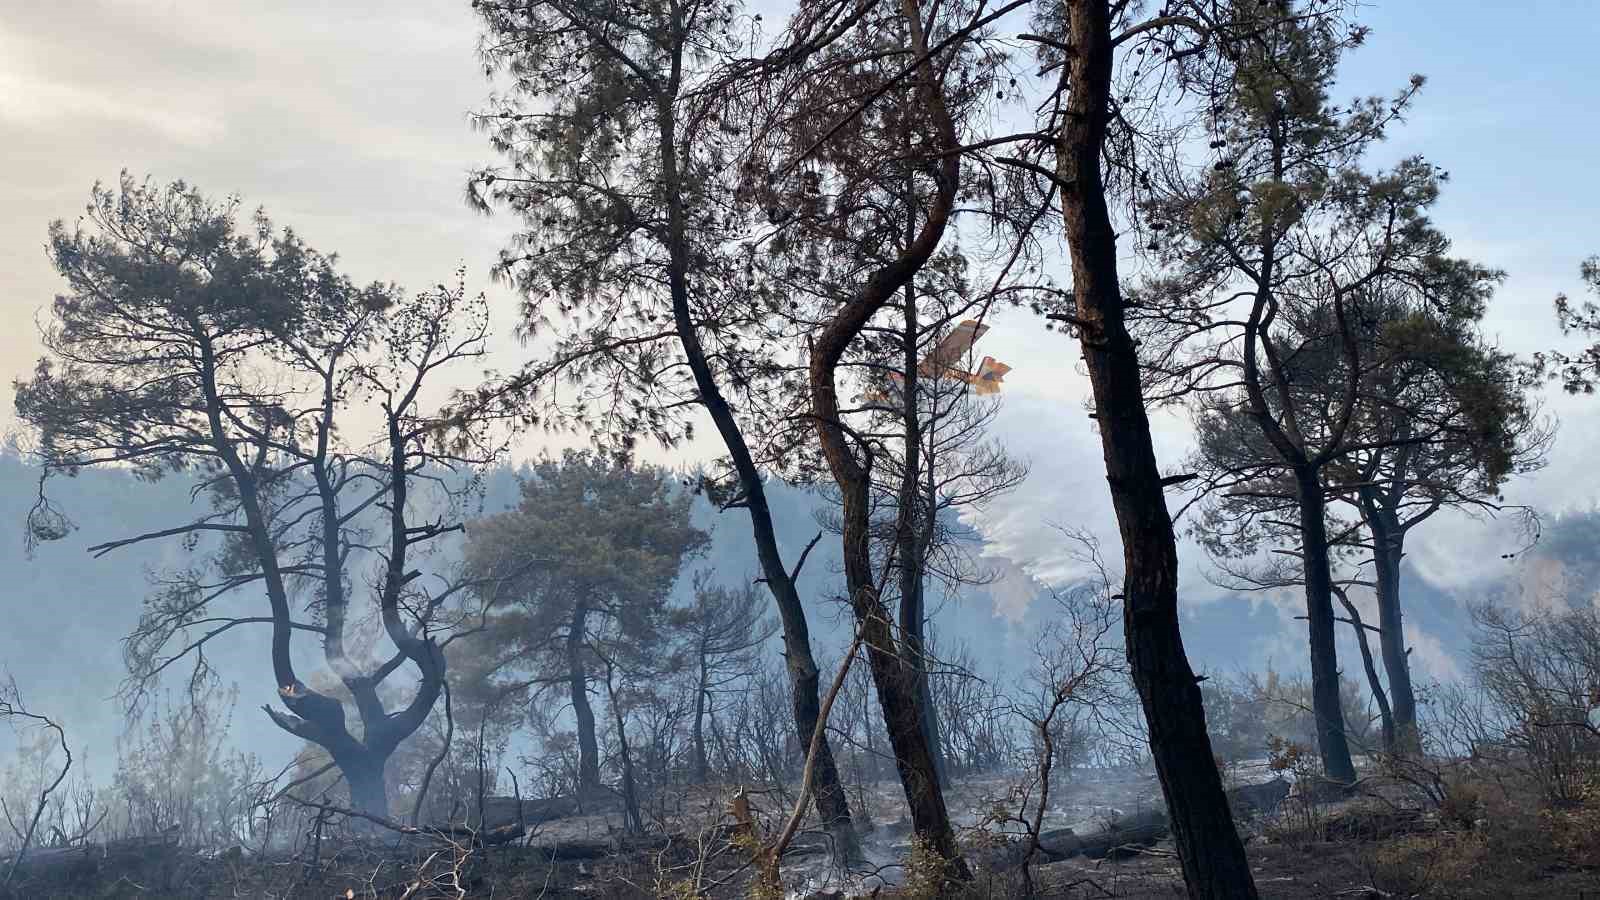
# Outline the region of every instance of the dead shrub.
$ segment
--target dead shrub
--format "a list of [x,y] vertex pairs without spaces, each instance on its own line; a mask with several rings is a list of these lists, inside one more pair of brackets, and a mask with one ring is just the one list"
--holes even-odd
[[1541,817],[1548,828],[1551,846],[1565,858],[1566,865],[1575,868],[1589,868],[1600,867],[1600,778],[1591,778],[1576,791],[1573,803],[1540,811]]
[[1443,897],[1482,896],[1475,893],[1474,882],[1480,882],[1482,870],[1490,858],[1490,844],[1481,833],[1443,833],[1408,835],[1379,846],[1370,854],[1374,886],[1400,896]]
[[1469,779],[1461,777],[1452,777],[1441,780],[1443,788],[1438,804],[1438,811],[1441,827],[1452,830],[1471,830],[1482,816],[1484,791],[1482,786]]

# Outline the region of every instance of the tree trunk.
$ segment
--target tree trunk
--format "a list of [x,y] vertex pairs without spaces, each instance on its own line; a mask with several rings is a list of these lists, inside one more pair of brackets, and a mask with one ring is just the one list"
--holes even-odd
[[352,809],[361,812],[387,819],[389,815],[385,778],[387,755],[381,755],[368,751],[355,755],[343,755],[334,759],[349,788]]
[[1395,722],[1387,693],[1381,681],[1367,635],[1367,627],[1360,617],[1358,610],[1342,589],[1335,586],[1334,592],[1347,612],[1356,635],[1365,673],[1375,702],[1379,709],[1383,745],[1386,752],[1397,752]]
[[697,686],[693,716],[692,730],[693,776],[696,784],[705,784],[709,777],[709,768],[706,751],[704,733],[704,723],[706,708],[706,674],[704,668],[704,656]]
[[1373,540],[1377,590],[1381,654],[1388,681],[1393,713],[1394,741],[1390,751],[1413,755],[1421,753],[1420,734],[1417,726],[1415,698],[1405,644],[1400,586],[1400,562],[1403,555],[1404,532],[1386,511],[1380,511],[1368,521]]
[[605,681],[609,704],[617,734],[626,830],[629,834],[638,835],[643,834],[644,830],[630,748],[628,744],[624,719],[613,685],[613,673],[608,663]]
[[566,645],[570,694],[574,712],[579,748],[579,766],[577,792],[580,797],[593,797],[602,791],[599,769],[599,755],[595,717],[587,692],[588,677],[584,663],[583,653],[588,609],[581,599],[575,605]]
[[[926,550],[934,524],[937,496],[923,493],[921,477],[924,468],[933,481],[935,460],[931,451],[925,458],[922,452],[923,432],[919,408],[920,377],[918,343],[919,328],[916,285],[913,277],[904,284],[902,344],[904,373],[901,415],[903,422],[903,468],[897,494],[896,551],[899,561],[899,623],[908,663],[914,670],[922,711],[923,731],[934,760],[935,775],[943,785],[946,777],[940,751],[936,718],[928,682],[928,663],[925,646],[925,596]],[[916,241],[914,180],[908,169],[906,197],[908,208],[905,238],[907,250]],[[907,134],[906,153],[911,152]]]
[[[929,224],[904,256],[873,274],[859,296],[840,309],[815,338],[808,374],[812,410],[818,441],[841,496],[841,542],[847,592],[868,660],[915,831],[934,851],[950,862],[954,876],[965,878],[969,872],[960,858],[924,726],[916,666],[907,658],[911,651],[894,635],[889,614],[875,586],[870,543],[870,468],[855,459],[841,422],[835,373],[846,348],[870,319],[928,258],[943,232],[949,209],[948,199],[929,217]],[[941,188],[953,197],[957,172],[947,170]]]
[[1340,678],[1337,657],[1330,556],[1326,526],[1326,505],[1320,475],[1316,468],[1304,466],[1296,469],[1295,474],[1301,533],[1303,569],[1307,608],[1314,716],[1316,720],[1318,744],[1325,776],[1334,782],[1353,783],[1356,776],[1346,736],[1340,692]]
[[[791,573],[785,567],[778,547],[762,474],[756,466],[737,417],[720,390],[706,354],[689,301],[690,250],[677,154],[675,113],[671,99],[664,99],[657,117],[661,133],[661,178],[668,204],[667,248],[671,259],[668,274],[675,328],[703,405],[722,438],[736,472],[750,520],[763,575],[777,607],[783,631],[785,664],[789,676],[796,733],[802,746],[806,746],[815,730],[820,708],[818,669],[812,652],[806,616]],[[825,734],[819,745],[814,766],[814,802],[823,827],[831,836],[837,859],[849,863],[861,858],[859,839],[852,824],[848,800],[841,785],[830,741]]]
[[948,764],[943,751],[943,735],[936,707],[934,706],[929,672],[925,668],[919,674],[919,700],[922,712],[923,730],[933,758],[935,773],[941,785],[949,786]]
[[1124,322],[1114,231],[1108,211],[1100,164],[1108,124],[1113,60],[1110,13],[1106,0],[1065,0],[1067,40],[1076,51],[1068,59],[1066,112],[1057,147],[1057,177],[1072,265],[1077,320],[1099,423],[1106,470],[1124,551],[1124,627],[1128,658],[1149,726],[1150,744],[1172,823],[1175,842],[1191,898],[1254,898],[1258,895],[1213,757],[1200,690],[1182,644],[1177,607],[1177,556],[1175,536],[1152,443],[1135,346]]
[[[905,661],[889,624],[888,612],[874,588],[871,566],[868,519],[868,493],[866,480],[835,476],[841,483],[843,503],[843,539],[846,585],[868,658],[897,770],[911,816],[913,829],[937,854],[950,862],[954,876],[964,878],[969,874],[959,854],[924,724],[917,668]],[[832,456],[844,450],[841,432],[834,428],[825,443],[825,453]]]
[[937,130],[936,146],[945,151],[937,160],[934,197],[929,198],[922,226],[898,257],[873,271],[856,295],[842,305],[815,335],[807,372],[814,429],[830,472],[840,490],[842,525],[841,541],[847,593],[867,655],[895,760],[916,833],[932,851],[948,862],[947,876],[965,880],[971,874],[959,854],[924,727],[915,669],[907,663],[903,641],[897,640],[873,574],[870,538],[871,455],[863,464],[849,445],[838,396],[836,373],[846,351],[874,316],[922,269],[940,244],[954,210],[960,175],[959,139],[946,104],[941,72],[932,62],[918,4],[905,0],[901,9],[914,51],[922,61],[917,66],[918,91]]

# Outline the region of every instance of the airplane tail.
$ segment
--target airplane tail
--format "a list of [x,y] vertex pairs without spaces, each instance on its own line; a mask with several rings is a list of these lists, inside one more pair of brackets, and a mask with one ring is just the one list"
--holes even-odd
[[982,361],[972,382],[976,395],[989,395],[998,393],[1002,385],[1004,375],[1010,371],[1012,367],[998,362],[987,355]]

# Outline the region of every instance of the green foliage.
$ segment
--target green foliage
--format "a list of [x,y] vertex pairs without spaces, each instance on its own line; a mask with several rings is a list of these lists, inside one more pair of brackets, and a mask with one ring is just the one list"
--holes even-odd
[[913,835],[910,841],[910,848],[903,870],[903,880],[900,887],[899,896],[912,900],[934,900],[948,895],[953,883],[951,862],[938,853],[928,840],[920,835]]
[[300,437],[287,410],[258,397],[262,363],[289,363],[297,354],[293,347],[271,344],[291,335],[306,346],[330,340],[341,325],[392,305],[394,290],[379,284],[360,289],[333,268],[337,259],[309,249],[292,231],[278,231],[260,210],[241,223],[237,197],[216,204],[182,181],[166,185],[139,183],[124,171],[117,190],[96,184],[84,221],[69,229],[61,220],[50,225],[49,256],[70,290],[56,299],[45,338],[52,355],[41,360],[32,378],[16,382],[18,415],[38,430],[38,452],[65,470],[115,459],[147,479],[190,465],[218,468],[209,453],[208,393],[238,399],[238,419],[291,442]]
[[[177,539],[191,552],[209,537],[205,559],[164,568],[128,647],[134,702],[173,663],[190,656],[203,671],[207,642],[241,624],[271,624],[273,684],[288,714],[266,708],[273,722],[292,735],[336,750],[350,783],[379,784],[383,761],[424,720],[443,683],[435,617],[458,590],[419,581],[430,542],[456,531],[439,515],[431,525],[412,526],[409,515],[446,513],[460,496],[461,469],[486,462],[496,453],[481,420],[454,420],[446,441],[442,422],[419,407],[425,381],[451,363],[483,354],[487,305],[443,284],[404,301],[394,286],[359,287],[337,271],[335,257],[316,252],[258,211],[242,225],[236,199],[214,204],[184,182],[139,184],[124,172],[117,189],[95,185],[85,220],[70,230],[59,221],[51,227],[50,257],[70,290],[56,299],[44,338],[47,352],[32,377],[16,384],[18,414],[37,432],[36,454],[47,476],[91,467],[124,468],[147,480],[192,468],[211,507],[177,512],[161,529],[117,536],[90,549],[105,552],[149,541]],[[319,634],[341,697],[308,688],[296,672],[292,646],[295,635]],[[403,662],[417,667],[420,687],[398,712],[385,709],[378,687]],[[271,616],[215,616],[212,601],[246,587],[263,593]],[[352,568],[364,561],[371,566],[372,627],[351,627]],[[42,484],[29,526],[36,538],[60,537]],[[377,418],[377,441],[362,441],[351,422],[363,416]],[[360,738],[350,732],[341,699],[352,700],[361,721]],[[308,594],[310,614],[297,621],[291,593]],[[389,663],[375,644],[383,636],[394,649]],[[380,807],[375,788],[359,802]]]
[[[1572,356],[1560,351],[1536,354],[1533,373],[1559,380],[1568,393],[1593,394],[1600,369],[1600,343],[1594,343]],[[1576,332],[1592,338],[1600,335],[1600,307],[1590,300],[1576,305],[1565,293],[1555,298],[1555,309],[1558,323],[1564,335]],[[1592,256],[1584,261],[1580,268],[1580,277],[1589,293],[1600,296],[1600,256]]]
[[472,522],[464,550],[466,567],[474,580],[490,585],[485,600],[493,605],[484,631],[470,639],[458,662],[460,696],[468,703],[509,691],[536,694],[569,671],[564,645],[558,638],[567,635],[580,605],[584,608],[586,655],[601,647],[630,664],[645,664],[651,653],[662,647],[669,595],[685,561],[703,551],[709,537],[689,522],[693,495],[675,489],[675,479],[664,470],[583,451],[567,451],[560,460],[545,460],[533,467],[522,484],[520,503],[513,509]]
[[[674,327],[674,310],[665,284],[674,246],[694,260],[696,289],[688,300],[701,327],[719,332],[713,366],[745,378],[771,364],[742,344],[745,332],[760,327],[727,308],[730,262],[724,248],[739,239],[744,223],[733,214],[726,174],[742,131],[721,129],[705,106],[718,65],[739,46],[732,30],[739,9],[733,4],[674,6],[609,0],[574,7],[566,3],[477,0],[486,72],[510,74],[509,87],[473,118],[502,162],[474,173],[467,186],[469,203],[512,211],[526,226],[501,253],[497,271],[523,293],[523,331],[557,338],[552,355],[531,365],[499,395],[539,419],[586,429],[628,448],[643,434],[669,444],[692,435],[691,419],[683,414],[697,391]],[[558,374],[570,389],[535,397],[540,382]]]

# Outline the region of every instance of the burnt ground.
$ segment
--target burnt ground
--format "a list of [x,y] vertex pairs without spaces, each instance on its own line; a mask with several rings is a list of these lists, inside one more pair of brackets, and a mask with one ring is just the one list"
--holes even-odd
[[[681,890],[697,879],[707,898],[749,897],[749,856],[725,840],[725,791],[678,798],[666,813],[676,835],[627,843],[619,839],[615,814],[572,816],[538,826],[528,846],[471,847],[467,842],[390,845],[381,851],[329,842],[314,864],[307,853],[268,860],[235,854],[203,857],[170,848],[156,848],[133,859],[84,857],[69,866],[20,875],[5,896],[36,898],[425,898],[615,898],[692,897]],[[1549,812],[1493,801],[1477,802],[1469,820],[1453,821],[1378,790],[1357,798],[1318,804],[1289,804],[1269,816],[1251,818],[1241,825],[1262,898],[1552,898],[1600,900],[1600,821],[1600,816],[1553,818]],[[968,889],[940,894],[954,898],[1148,898],[1184,896],[1182,877],[1170,839],[1130,850],[1118,858],[1045,861],[1032,867],[1034,892],[1025,894],[1016,862],[999,849],[993,814],[1007,796],[1008,785],[999,778],[967,781],[951,791],[950,804],[975,861],[987,860]],[[817,839],[802,837],[800,854],[784,863],[791,898],[929,897],[898,886],[906,879],[909,844],[896,784],[852,788],[853,800],[873,824],[863,843],[876,873],[844,882],[829,877]],[[1159,795],[1152,777],[1130,773],[1081,779],[1058,790],[1043,827],[1091,829],[1108,819],[1146,809]],[[769,834],[784,810],[775,797],[757,794],[758,824]]]

